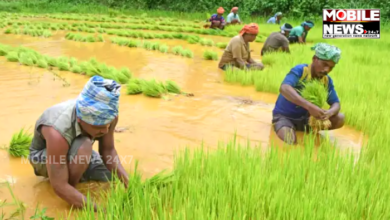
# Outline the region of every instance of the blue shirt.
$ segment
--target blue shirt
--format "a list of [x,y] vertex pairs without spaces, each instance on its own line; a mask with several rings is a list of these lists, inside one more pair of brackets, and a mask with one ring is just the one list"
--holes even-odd
[[[280,93],[277,100],[273,110],[273,114],[280,114],[284,116],[296,119],[304,116],[308,116],[309,114],[307,110],[289,101]],[[285,84],[289,85],[296,89],[300,90],[303,87],[298,83],[304,71],[304,67],[309,66],[306,64],[299,64],[291,69],[289,73],[286,76],[281,85]],[[328,97],[327,104],[331,105],[337,102],[340,102],[336,92],[334,88],[333,82],[330,76],[327,75],[328,81]]]
[[276,16],[272,17],[266,22],[269,23],[276,24],[274,23],[280,24],[280,21],[275,19],[277,18],[275,17]]
[[219,17],[218,18],[218,14],[213,14],[209,20],[209,21],[213,22],[211,21],[220,21],[221,23],[225,23],[225,20],[223,16]]

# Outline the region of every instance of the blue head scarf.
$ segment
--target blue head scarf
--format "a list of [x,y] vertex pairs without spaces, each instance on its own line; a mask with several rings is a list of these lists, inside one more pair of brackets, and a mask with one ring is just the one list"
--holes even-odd
[[311,28],[315,27],[314,26],[314,23],[303,21],[305,22],[301,23],[301,26],[307,26]]
[[105,79],[99,76],[93,76],[87,83],[81,93],[78,97],[76,101],[76,114],[78,118],[87,123],[91,125],[104,125],[108,124],[114,120],[118,115],[118,110],[119,100],[121,85],[113,80]]

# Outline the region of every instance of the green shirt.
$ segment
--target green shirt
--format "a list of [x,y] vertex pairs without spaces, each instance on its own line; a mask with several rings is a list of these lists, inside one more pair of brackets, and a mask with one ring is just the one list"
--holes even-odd
[[303,33],[305,33],[305,35],[303,37],[304,41],[305,40],[308,34],[308,32],[304,30],[304,27],[302,26],[296,26],[298,27],[294,27],[291,31],[289,35],[289,36],[293,36],[302,37]]

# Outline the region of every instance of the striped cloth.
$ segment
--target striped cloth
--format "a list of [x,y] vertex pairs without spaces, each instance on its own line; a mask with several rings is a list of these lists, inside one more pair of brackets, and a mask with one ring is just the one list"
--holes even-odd
[[109,79],[105,79],[99,76],[93,76],[87,83],[81,93],[78,97],[76,103],[76,113],[78,118],[87,123],[91,125],[105,125],[111,123],[118,115],[119,98],[120,94],[121,85],[115,81]]

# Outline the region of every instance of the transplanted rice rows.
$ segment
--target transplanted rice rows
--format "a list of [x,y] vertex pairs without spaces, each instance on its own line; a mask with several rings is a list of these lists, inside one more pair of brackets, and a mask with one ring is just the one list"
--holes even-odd
[[[90,77],[98,75],[108,79],[113,79],[120,83],[125,84],[129,83],[130,85],[135,82],[132,73],[128,68],[124,67],[120,69],[113,67],[97,61],[94,57],[86,61],[80,61],[75,58],[62,56],[56,58],[41,54],[31,49],[23,47],[13,47],[0,44],[0,56],[4,56],[10,62],[18,62],[23,65],[27,66],[31,66],[53,70],[56,68],[60,71],[69,71],[78,74],[86,75]],[[128,93],[133,95],[142,93],[150,97],[163,97],[164,95],[175,94],[185,94],[175,82],[168,80],[166,85],[161,82],[156,83],[156,80],[137,79],[140,85],[139,92],[132,92],[128,89]]]
[[[119,184],[113,184],[108,197],[101,204],[107,210],[98,212],[98,219],[277,219],[390,219],[390,191],[385,183],[390,181],[388,160],[390,140],[387,135],[390,131],[390,106],[388,84],[389,80],[387,52],[389,33],[384,31],[381,40],[360,40],[326,41],[340,47],[343,51],[341,60],[331,74],[342,103],[342,111],[346,116],[346,123],[362,131],[369,136],[369,142],[364,146],[359,158],[341,153],[329,139],[324,138],[319,147],[315,148],[314,138],[311,134],[304,136],[304,148],[290,148],[282,153],[272,142],[268,151],[263,152],[261,146],[239,145],[235,139],[226,144],[220,144],[220,148],[212,153],[202,149],[182,152],[176,158],[173,172],[167,176],[159,175],[143,183],[138,170],[133,171],[130,178],[130,187],[127,191]],[[255,87],[259,91],[278,93],[280,84],[288,70],[298,64],[310,62],[314,52],[307,46],[291,46],[292,54],[275,53],[263,57],[262,61],[266,67],[263,71],[246,71],[229,69],[223,74],[226,82]],[[90,75],[111,73],[110,77],[120,80],[118,74],[111,74],[120,70],[106,66],[93,59],[82,62],[69,58],[45,58],[35,59],[38,55],[31,56],[21,53],[22,49],[7,50],[6,46],[0,46],[0,54],[11,61],[48,68],[56,68]],[[170,81],[161,81],[154,79],[140,79],[122,74],[122,83],[126,83],[126,94],[143,94],[152,97],[164,97],[170,93],[185,94],[179,86]],[[181,54],[185,49],[180,46],[171,47],[150,42],[142,45],[146,49],[169,53]],[[104,41],[114,41],[120,45],[134,47],[141,45],[140,40],[127,39],[122,36],[119,38],[108,38]],[[81,220],[94,218],[91,209],[86,208],[76,217]],[[218,60],[218,54],[209,48],[203,54],[205,59]],[[321,40],[321,31],[314,28],[309,35],[309,39]],[[14,140],[12,146],[20,148],[24,135],[20,142]],[[226,43],[213,42],[221,48],[226,47]],[[79,26],[83,28],[89,28],[104,31],[99,27]],[[199,39],[202,43],[207,47],[209,41]],[[105,73],[101,73],[100,69],[110,69]],[[97,17],[85,18],[92,20]]]

